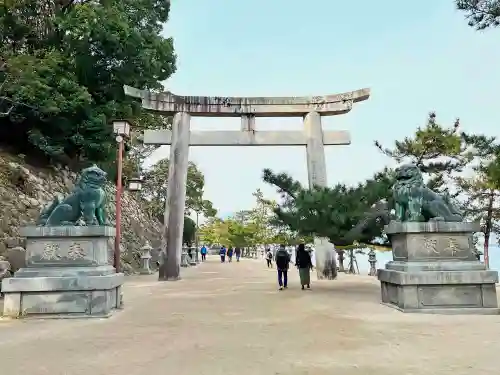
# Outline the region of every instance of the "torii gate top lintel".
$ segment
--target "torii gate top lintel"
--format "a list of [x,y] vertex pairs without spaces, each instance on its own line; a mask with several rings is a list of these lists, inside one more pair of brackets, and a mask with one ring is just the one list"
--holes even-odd
[[168,115],[172,115],[179,112],[186,112],[194,116],[213,117],[240,117],[244,115],[251,115],[257,117],[302,117],[313,110],[321,115],[340,115],[349,112],[352,108],[353,103],[367,100],[370,95],[370,89],[366,88],[338,94],[322,96],[298,97],[225,97],[203,96],[181,96],[168,92],[155,93],[148,90],[142,90],[124,85],[125,95],[141,99],[144,109]]

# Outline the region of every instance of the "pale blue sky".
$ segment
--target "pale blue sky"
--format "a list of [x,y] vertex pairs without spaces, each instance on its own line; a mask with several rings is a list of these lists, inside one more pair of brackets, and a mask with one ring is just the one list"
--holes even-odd
[[[441,123],[450,124],[460,116],[463,129],[499,135],[500,109],[497,88],[500,82],[500,29],[479,33],[468,27],[463,14],[456,11],[453,0],[423,0],[416,2],[390,0],[368,1],[313,0],[305,2],[294,0],[258,0],[248,1],[210,0],[172,0],[170,20],[165,29],[166,35],[173,36],[178,60],[178,71],[164,85],[175,94],[231,96],[290,96],[330,94],[370,87],[373,94],[368,101],[356,104],[348,115],[323,118],[324,129],[344,129],[352,132],[352,146],[329,146],[326,152],[329,185],[340,182],[353,183],[363,180],[391,162],[372,145],[376,138],[386,145],[413,133],[417,126],[425,124],[428,112],[435,109]],[[223,214],[253,207],[252,191],[260,187],[270,199],[276,197],[273,189],[261,181],[262,169],[268,167],[276,171],[285,171],[307,184],[305,149],[294,147],[204,147],[190,148],[190,159],[199,165],[206,178],[206,195]],[[239,129],[239,119],[197,118],[192,119],[192,129],[222,130]],[[270,119],[257,119],[257,129],[279,130],[301,130],[301,119]],[[152,161],[168,156],[168,146],[155,152]]]

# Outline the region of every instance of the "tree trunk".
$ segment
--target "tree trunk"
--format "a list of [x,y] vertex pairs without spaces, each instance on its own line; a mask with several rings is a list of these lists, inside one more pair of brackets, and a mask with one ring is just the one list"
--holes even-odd
[[351,274],[356,274],[356,271],[354,263],[354,250],[349,250],[349,266],[348,273]]
[[316,266],[317,274],[318,279],[325,279],[332,280],[337,277],[336,251],[335,250],[334,245],[330,243],[328,239],[324,238],[315,238],[314,241]]
[[196,226],[195,243],[196,251],[198,251],[199,245],[199,238],[198,234],[199,228],[199,214],[200,213],[196,212]]
[[484,231],[484,243],[483,247],[484,253],[484,262],[487,270],[489,267],[489,243],[492,226],[493,214],[493,207],[495,195],[495,192],[492,188],[488,197],[487,215],[486,216]]
[[344,253],[346,253],[342,250],[338,250],[337,252],[338,256],[339,270],[339,272],[345,272],[344,266],[343,261],[344,263]]

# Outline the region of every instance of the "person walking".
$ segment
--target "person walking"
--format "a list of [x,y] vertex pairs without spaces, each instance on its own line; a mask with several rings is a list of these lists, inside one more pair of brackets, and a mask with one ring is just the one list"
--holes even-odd
[[225,263],[226,251],[226,250],[225,246],[221,246],[220,251],[220,253],[221,263]]
[[241,249],[238,247],[236,247],[234,251],[236,257],[236,261],[239,262],[240,260],[241,253]]
[[266,256],[267,266],[268,268],[272,268],[272,261],[273,255],[270,248],[268,248],[266,252]]
[[299,273],[300,281],[302,290],[303,290],[306,285],[309,290],[310,288],[310,271],[313,267],[310,254],[305,248],[304,244],[299,244],[297,249],[295,263],[298,269]]
[[228,262],[232,262],[233,253],[233,249],[232,246],[230,246],[227,251]]
[[206,259],[207,251],[207,249],[204,244],[200,250],[202,261],[203,263]]
[[290,257],[284,245],[280,245],[279,249],[276,253],[275,259],[278,275],[279,290],[287,289],[288,277],[288,270],[290,261]]

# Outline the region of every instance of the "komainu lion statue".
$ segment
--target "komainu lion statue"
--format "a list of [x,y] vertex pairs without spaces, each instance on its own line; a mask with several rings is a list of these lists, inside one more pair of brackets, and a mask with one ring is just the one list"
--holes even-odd
[[72,225],[76,226],[81,225],[91,226],[96,225],[106,225],[105,204],[105,192],[103,188],[106,182],[107,173],[95,165],[82,170],[80,177],[75,187],[70,195],[63,199],[56,197],[53,202],[42,210],[37,221],[37,226],[57,226]]
[[451,201],[448,195],[442,196],[434,192],[425,186],[421,172],[417,166],[412,164],[407,164],[398,168],[396,172],[396,181],[392,188],[395,207],[396,220],[403,222],[418,222],[437,221],[460,222],[463,220],[463,216],[457,207]]

